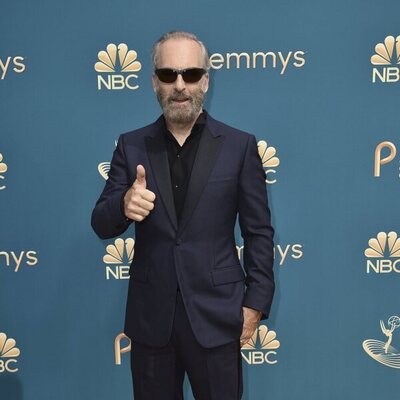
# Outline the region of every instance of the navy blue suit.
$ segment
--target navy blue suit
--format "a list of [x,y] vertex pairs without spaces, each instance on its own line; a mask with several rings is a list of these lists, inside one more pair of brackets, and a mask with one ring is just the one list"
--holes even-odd
[[[133,261],[131,266],[125,325],[125,333],[135,342],[150,346],[165,346],[170,339],[176,303],[177,286],[179,285],[189,321],[198,342],[207,349],[238,340],[242,330],[243,319],[242,305],[262,311],[264,318],[268,316],[274,291],[273,264],[273,228],[271,228],[264,172],[254,136],[228,126],[208,116],[206,126],[202,134],[192,171],[180,222],[178,225],[174,204],[164,132],[161,119],[143,128],[121,135],[114,153],[108,180],[92,214],[92,227],[101,239],[106,239],[120,235],[126,230],[131,222],[126,220],[121,207],[121,200],[136,178],[136,168],[139,163],[145,167],[147,188],[155,193],[156,197],[153,210],[143,221],[135,223],[135,248]],[[237,214],[244,242],[244,273],[238,258],[234,234],[234,228]]]

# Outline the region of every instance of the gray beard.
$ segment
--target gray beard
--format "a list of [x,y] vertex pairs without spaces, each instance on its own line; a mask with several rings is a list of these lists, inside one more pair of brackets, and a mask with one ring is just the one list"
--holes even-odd
[[[181,96],[177,93],[169,97],[164,96],[159,89],[156,94],[159,103],[163,111],[165,118],[169,121],[176,124],[182,124],[182,125],[191,123],[195,121],[202,109],[205,96],[205,92],[199,87],[191,96]],[[188,105],[189,107],[183,109],[176,107],[172,99],[175,98],[189,97],[190,104]]]

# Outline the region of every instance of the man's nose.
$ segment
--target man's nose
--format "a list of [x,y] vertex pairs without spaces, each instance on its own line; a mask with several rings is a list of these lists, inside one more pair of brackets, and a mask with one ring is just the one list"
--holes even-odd
[[186,86],[181,74],[178,74],[177,78],[175,82],[175,89],[179,91],[183,91],[184,90]]

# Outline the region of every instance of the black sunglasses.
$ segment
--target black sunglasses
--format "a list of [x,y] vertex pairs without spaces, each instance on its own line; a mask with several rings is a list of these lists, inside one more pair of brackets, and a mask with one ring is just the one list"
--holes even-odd
[[167,68],[161,68],[154,71],[160,81],[164,83],[172,83],[176,81],[178,75],[181,75],[183,80],[187,83],[194,83],[198,82],[207,71],[202,68],[191,68],[180,70],[173,69]]

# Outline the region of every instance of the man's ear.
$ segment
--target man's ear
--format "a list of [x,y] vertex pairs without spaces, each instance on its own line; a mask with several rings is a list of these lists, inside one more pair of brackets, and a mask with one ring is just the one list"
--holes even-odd
[[158,84],[157,77],[153,72],[152,79],[152,83],[153,91],[156,92],[158,87]]
[[208,91],[209,85],[209,75],[208,73],[204,75],[203,80],[203,91],[206,93]]

